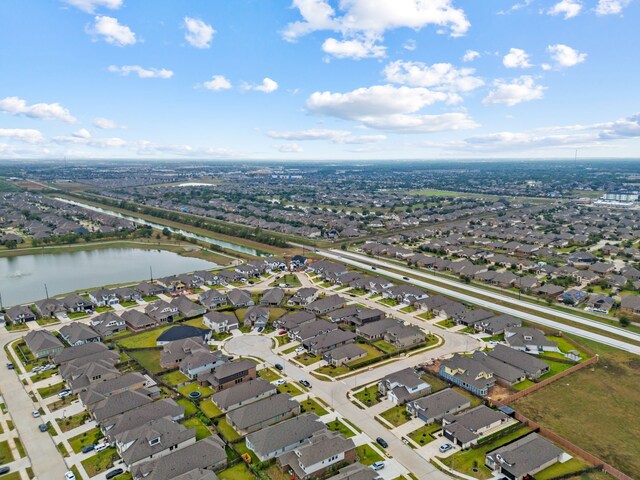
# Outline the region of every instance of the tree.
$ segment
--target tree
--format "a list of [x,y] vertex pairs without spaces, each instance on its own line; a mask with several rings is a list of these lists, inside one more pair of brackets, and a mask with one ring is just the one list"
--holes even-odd
[[17,247],[17,241],[12,239],[13,240],[7,240],[5,243],[5,245],[7,249],[16,249]]
[[162,232],[165,237],[170,238],[171,238],[171,231],[166,227],[165,227]]
[[622,327],[627,327],[629,326],[631,322],[629,318],[625,315],[621,315],[619,319],[619,322]]

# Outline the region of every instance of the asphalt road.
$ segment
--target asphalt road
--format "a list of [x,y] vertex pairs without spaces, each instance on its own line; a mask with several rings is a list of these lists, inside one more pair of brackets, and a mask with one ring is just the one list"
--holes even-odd
[[[614,339],[603,335],[520,311],[516,308],[504,306],[469,295],[452,290],[430,282],[430,278],[428,274],[377,259],[349,252],[334,250],[329,251],[317,250],[318,253],[326,257],[366,270],[372,270],[372,264],[376,266],[376,273],[411,284],[464,301],[464,302],[508,314],[531,322],[585,338],[629,352],[640,355],[640,347],[626,342]],[[438,277],[438,283],[447,283],[459,289],[494,297],[498,300],[543,313],[550,313],[556,316],[569,319],[573,322],[579,323],[635,339],[637,334],[601,323],[541,306],[484,290],[455,281]],[[396,273],[381,267],[390,268],[397,271],[405,272],[413,276],[420,276],[426,280],[418,280],[414,278],[405,279],[402,274]]]

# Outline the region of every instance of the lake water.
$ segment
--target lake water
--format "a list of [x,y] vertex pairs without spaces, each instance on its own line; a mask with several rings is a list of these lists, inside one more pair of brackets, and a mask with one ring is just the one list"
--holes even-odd
[[251,248],[209,237],[196,234],[180,229],[169,227],[156,223],[147,221],[140,218],[122,214],[118,212],[89,205],[83,203],[56,197],[56,200],[80,207],[112,216],[129,220],[135,223],[150,226],[161,230],[166,228],[173,233],[181,234],[186,237],[195,239],[220,246],[229,250],[235,251],[256,256],[269,256],[269,255]]
[[0,293],[4,307],[20,304],[46,298],[44,285],[46,284],[50,297],[73,291],[98,287],[111,284],[149,280],[151,267],[154,278],[206,269],[216,268],[217,264],[201,259],[181,256],[169,251],[146,250],[127,248],[108,248],[110,249],[90,250],[65,253],[27,255],[12,257],[0,257]]

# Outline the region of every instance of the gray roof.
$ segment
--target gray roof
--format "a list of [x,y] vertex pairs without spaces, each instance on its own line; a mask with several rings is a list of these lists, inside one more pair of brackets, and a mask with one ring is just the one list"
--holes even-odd
[[494,385],[494,378],[489,378],[479,377],[479,374],[483,372],[493,375],[493,371],[489,369],[483,364],[471,358],[458,354],[453,354],[455,355],[451,358],[442,362],[442,366],[456,371],[455,377],[463,379],[465,383],[475,388],[482,389],[488,388]]
[[478,406],[459,414],[445,417],[447,421],[452,423],[443,427],[448,431],[453,433],[456,438],[461,440],[465,443],[472,441],[479,437],[478,430],[485,428],[494,423],[508,418],[508,416],[502,412],[489,408],[484,405],[478,405]]
[[357,333],[372,337],[383,335],[389,329],[399,325],[401,322],[395,319],[384,319],[365,324],[356,328]]
[[246,437],[248,442],[256,449],[256,453],[264,456],[270,453],[300,442],[308,438],[314,433],[319,431],[325,428],[324,424],[320,421],[318,416],[312,413],[306,413],[301,415],[280,423],[250,434]]
[[165,456],[136,465],[132,470],[134,478],[143,477],[147,480],[172,480],[183,474],[199,468],[205,468],[214,466],[226,461],[226,455],[223,442],[218,436],[214,435],[198,441],[194,444],[175,451]]
[[493,371],[495,377],[502,379],[511,384],[515,383],[520,380],[523,380],[526,374],[523,370],[500,360],[487,355],[486,353],[479,351],[475,351],[473,354],[473,359],[481,363],[487,367],[487,369]]
[[283,316],[276,320],[276,323],[287,329],[291,329],[308,322],[314,321],[316,318],[315,314],[302,310],[290,313]]
[[345,358],[349,359],[366,353],[366,351],[357,345],[352,343],[341,346],[327,352],[327,355],[329,355],[335,360],[339,360]]
[[[131,465],[161,452],[195,437],[196,428],[189,429],[167,417],[153,420],[145,424],[122,433],[115,436],[115,440],[122,444],[127,444],[133,442],[127,449],[121,452],[121,457],[127,465]],[[149,444],[152,440],[159,438],[160,442],[154,445]]]
[[321,431],[315,433],[311,438],[309,444],[296,448],[300,463],[306,466],[310,466],[316,463],[326,459],[334,455],[348,451],[356,447],[353,441],[344,437],[340,432]]
[[24,339],[28,348],[33,352],[36,352],[49,349],[63,348],[63,345],[57,337],[48,331],[44,330],[38,330],[34,331],[32,330],[25,335]]
[[278,416],[287,414],[300,408],[298,402],[291,399],[290,395],[286,394],[276,394],[231,411],[228,415],[233,424],[241,430],[245,430],[251,427]]
[[205,314],[203,318],[212,324],[222,324],[226,322],[229,325],[236,325],[239,323],[237,317],[230,313],[216,311],[212,311]]
[[505,330],[505,342],[510,346],[523,348],[530,345],[553,347],[557,347],[557,343],[549,340],[545,336],[543,332],[536,328],[524,327],[510,327]]
[[241,359],[236,361],[226,363],[219,366],[215,368],[213,372],[208,378],[211,380],[216,380],[223,379],[231,375],[245,371],[256,367],[256,365],[252,360]]
[[284,290],[280,288],[270,288],[272,289],[265,290],[262,295],[261,302],[262,303],[275,304],[279,304],[282,300],[284,296]]
[[94,403],[108,396],[113,392],[123,389],[128,389],[132,386],[142,383],[145,383],[149,380],[144,375],[138,372],[130,372],[112,379],[91,384],[88,389],[80,394],[80,398],[83,404]]
[[534,356],[508,347],[498,343],[495,347],[488,355],[501,361],[521,369],[531,376],[539,371],[546,369],[548,365]]
[[123,413],[146,404],[152,403],[152,399],[139,391],[126,391],[107,398],[92,405],[90,409],[98,422]]
[[80,341],[84,341],[85,342],[96,338],[100,338],[100,336],[94,329],[83,323],[76,322],[68,324],[59,329],[59,333],[72,345]]
[[486,455],[496,460],[498,455],[503,459],[502,468],[511,473],[514,477],[519,478],[531,472],[534,472],[542,466],[563,454],[563,451],[552,443],[536,433],[532,433],[505,446],[499,448]]
[[185,406],[177,403],[172,399],[161,399],[152,403],[146,404],[126,412],[113,419],[108,426],[112,427],[107,431],[107,436],[113,439],[114,436],[133,428],[135,428],[148,422],[156,419],[165,417],[178,418],[183,416],[185,411]]
[[329,332],[318,335],[308,341],[311,349],[318,350],[322,350],[329,349],[338,344],[352,341],[357,337],[353,332],[337,329]]
[[335,475],[328,478],[327,480],[378,480],[382,478],[378,473],[369,467],[357,462],[342,469]]
[[217,475],[213,471],[200,468],[195,469],[174,478],[173,480],[218,480]]
[[431,395],[411,402],[415,410],[420,411],[420,413],[429,419],[436,419],[443,416],[450,411],[460,409],[465,406],[470,406],[470,400],[466,397],[449,388],[447,388]]
[[407,368],[390,374],[383,378],[383,381],[391,383],[396,383],[409,388],[418,386],[422,384],[427,383],[421,378],[417,375],[413,368]]
[[247,382],[243,382],[230,388],[221,391],[216,393],[211,397],[214,403],[224,410],[234,405],[244,402],[268,392],[275,394],[278,391],[274,385],[260,378],[258,378]]
[[307,309],[313,311],[317,311],[322,313],[331,311],[340,308],[346,304],[346,300],[339,295],[336,294],[334,295],[316,300],[305,307]]
[[[62,364],[73,360],[102,352],[108,351],[108,348],[103,344],[98,342],[96,343],[90,343],[78,346],[67,348],[55,356],[53,360],[57,364]],[[120,357],[117,353],[113,352],[116,356]]]

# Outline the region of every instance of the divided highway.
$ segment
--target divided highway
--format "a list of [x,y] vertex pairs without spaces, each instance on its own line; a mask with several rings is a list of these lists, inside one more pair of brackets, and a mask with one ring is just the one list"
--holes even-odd
[[[444,287],[431,282],[428,274],[405,267],[355,253],[335,250],[328,251],[322,250],[316,250],[321,255],[363,269],[372,270],[372,264],[376,266],[376,272],[383,275],[461,300],[465,302],[520,318],[527,321],[585,338],[629,352],[640,355],[640,346],[614,339],[603,335],[524,312],[515,308],[504,306]],[[502,302],[549,314],[616,334],[640,341],[640,335],[619,328],[578,316],[569,314],[545,307],[492,292],[451,280],[438,277],[438,282],[450,284],[458,289],[493,297]],[[418,280],[414,278],[405,279],[403,275],[383,268],[382,267],[421,277],[426,280]]]

